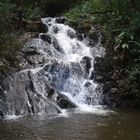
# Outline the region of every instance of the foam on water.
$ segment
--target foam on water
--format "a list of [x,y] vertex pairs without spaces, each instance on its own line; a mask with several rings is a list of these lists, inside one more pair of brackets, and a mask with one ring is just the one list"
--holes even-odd
[[5,115],[4,120],[16,120],[23,117],[23,115],[17,115],[13,114],[11,115]]
[[81,104],[83,105],[80,105],[80,107],[76,109],[76,112],[79,113],[87,113],[99,115],[109,115],[107,114],[112,113],[112,111],[108,109],[106,109],[102,106],[91,106],[93,105],[90,106],[85,104]]

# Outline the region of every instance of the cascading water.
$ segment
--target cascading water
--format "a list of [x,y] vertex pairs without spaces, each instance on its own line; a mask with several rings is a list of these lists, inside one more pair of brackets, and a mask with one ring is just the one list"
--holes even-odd
[[[78,107],[85,110],[91,109],[93,105],[99,105],[101,98],[101,90],[99,90],[99,85],[95,83],[93,77],[94,69],[95,57],[102,57],[104,54],[104,49],[100,46],[100,41],[94,46],[89,46],[89,40],[81,35],[79,40],[76,31],[67,25],[60,23],[57,18],[43,18],[42,21],[49,30],[45,33],[40,33],[39,38],[33,39],[27,43],[23,49],[23,51],[26,55],[30,54],[30,58],[33,57],[34,65],[32,68],[23,70],[14,74],[10,77],[5,80],[8,86],[3,92],[6,96],[4,110],[6,115],[10,115],[14,114],[19,115],[29,114],[34,114],[42,112],[52,113],[53,112],[61,112],[63,108]],[[26,56],[26,60],[31,63],[28,59],[30,59]],[[37,60],[39,59],[41,55],[41,59]],[[36,56],[34,59],[34,55]]]
[[[51,47],[55,48],[55,44],[56,45],[58,45],[56,49],[58,50],[56,54],[54,50],[51,50],[53,55],[51,59],[56,59],[59,64],[61,64],[61,66],[58,71],[57,73],[58,79],[60,79],[57,83],[53,83],[55,89],[60,91],[61,93],[65,95],[73,102],[78,106],[82,108],[83,107],[87,107],[91,105],[98,105],[100,100],[100,95],[102,94],[97,91],[98,84],[94,83],[94,79],[91,78],[94,71],[94,58],[98,56],[99,57],[103,56],[104,54],[104,50],[101,46],[100,42],[95,46],[90,47],[88,45],[86,37],[81,40],[78,39],[76,35],[76,31],[67,25],[59,23],[57,23],[55,18],[45,18],[41,20],[48,28],[48,32],[45,34],[51,36]],[[57,54],[59,50],[61,50],[59,55]],[[52,41],[57,41],[57,44],[56,44]],[[40,37],[41,39],[41,34]],[[58,70],[53,70],[56,71]]]

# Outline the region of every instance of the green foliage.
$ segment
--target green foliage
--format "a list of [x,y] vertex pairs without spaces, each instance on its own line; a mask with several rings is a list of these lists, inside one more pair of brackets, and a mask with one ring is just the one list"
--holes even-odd
[[0,0],[0,74],[6,74],[10,66],[11,67],[17,66],[18,61],[17,63],[16,54],[18,52],[21,47],[15,38],[13,33],[14,31],[14,27],[15,25],[12,18],[16,10],[16,5],[10,2],[10,0]]
[[129,49],[129,43],[131,40],[132,42],[134,38],[132,34],[126,30],[122,31],[115,39],[117,39],[115,41],[118,46],[118,47],[122,47],[124,49]]
[[125,84],[124,83],[125,94],[127,95],[131,95],[132,99],[136,100],[135,101],[135,102],[139,102],[138,104],[140,104],[140,82],[139,83],[140,75],[140,67],[137,65],[136,64],[134,68],[133,66],[130,70],[127,70],[127,76],[124,80]]
[[71,23],[77,23],[85,24],[85,21],[91,24],[95,24],[98,23],[101,25],[102,29],[105,33],[107,35],[108,41],[110,40],[115,42],[117,47],[115,48],[129,49],[130,53],[134,53],[133,50],[136,51],[132,46],[137,46],[137,51],[139,51],[140,37],[140,33],[139,35],[140,29],[140,7],[137,7],[137,4],[139,4],[138,0],[133,1],[129,0],[105,0],[107,1],[101,0],[87,0],[87,1],[80,4],[75,7],[68,12],[65,13]]
[[125,69],[125,71],[122,76],[124,78],[120,80],[123,81],[123,95],[132,95],[135,100],[140,103],[140,80],[139,82],[140,76],[140,0],[87,0],[76,6],[72,9],[65,13],[69,20],[69,22],[77,28],[79,28],[79,26],[84,25],[88,23],[94,26],[94,25],[98,24],[102,27],[101,28],[104,33],[106,39],[104,43],[107,44],[113,44],[113,46],[112,50],[115,50],[114,54],[121,63],[117,64],[120,69]]
[[10,28],[12,14],[15,9],[15,4],[13,4],[9,3],[9,0],[5,0],[5,1],[2,2],[1,0],[0,5],[0,24],[1,22],[0,27],[1,33],[0,34],[4,34],[2,33],[5,32],[9,29],[7,28]]
[[40,9],[38,8],[26,7],[28,8],[24,9],[24,14],[25,12],[24,16],[26,19],[31,20],[36,20],[41,18],[40,13]]
[[6,17],[12,14],[10,13],[13,12],[14,9],[15,11],[15,4],[13,4],[9,3],[9,0],[4,0],[6,1],[0,2],[0,15],[4,17]]

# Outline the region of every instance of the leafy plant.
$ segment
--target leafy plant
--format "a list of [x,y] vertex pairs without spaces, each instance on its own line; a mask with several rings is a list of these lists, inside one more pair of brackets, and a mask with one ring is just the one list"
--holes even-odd
[[26,19],[30,20],[34,20],[42,18],[40,16],[40,9],[38,8],[27,7],[24,11],[26,11],[24,13],[26,14],[24,15]]

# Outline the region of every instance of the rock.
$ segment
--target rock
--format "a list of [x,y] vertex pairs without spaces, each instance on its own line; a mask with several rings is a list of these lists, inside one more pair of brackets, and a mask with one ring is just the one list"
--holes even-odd
[[84,57],[83,57],[81,62],[85,68],[88,73],[89,73],[89,71],[91,67],[91,61],[92,59],[90,57],[86,56]]
[[62,109],[75,108],[76,106],[73,102],[68,99],[69,98],[64,95],[59,93],[57,99],[57,103]]
[[103,104],[108,105],[110,107],[116,108],[123,107],[126,105],[124,104],[123,103],[119,97],[120,96],[114,96],[108,93],[107,93],[103,95]]
[[94,47],[98,44],[102,42],[101,41],[102,36],[101,38],[101,33],[95,30],[92,30],[92,29],[87,33],[87,37],[86,38],[88,42],[88,44],[90,47]]
[[26,61],[31,65],[35,65],[33,66],[38,65],[39,65],[47,63],[49,60],[45,59],[45,57],[41,55],[28,55],[26,56],[25,57]]
[[[44,77],[43,79],[43,75],[39,72],[36,74],[34,74],[29,70],[26,71],[17,73],[8,78],[7,79],[6,84],[7,84],[9,88],[7,89],[6,96],[9,98],[6,98],[6,102],[4,103],[3,104],[3,108],[1,104],[0,105],[0,110],[5,110],[4,107],[6,104],[8,107],[8,108],[6,112],[8,113],[12,110],[14,110],[14,113],[18,115],[20,115],[25,114],[23,115],[30,114],[35,114],[42,111],[42,110],[48,113],[49,114],[58,113],[57,103],[56,106],[54,102],[54,101],[48,98],[46,94],[50,94],[51,89],[47,84],[47,79],[46,81]],[[12,101],[12,105],[10,107],[8,106]]]
[[100,76],[97,76],[97,74],[94,80],[96,80],[98,82],[103,83],[104,81],[104,77]]
[[86,98],[86,102],[89,106],[90,105],[92,100],[91,97],[87,96],[84,98]]
[[90,32],[88,35],[88,37],[92,40],[93,40],[94,43],[91,42],[91,45],[96,45],[99,41],[99,34],[96,32]]
[[3,111],[0,110],[0,119],[3,119],[4,118],[4,114]]
[[24,54],[28,56],[29,55],[39,55],[40,54],[36,48],[32,47],[28,48],[30,49],[23,49]]
[[53,38],[53,42],[51,43],[53,43],[53,47],[58,51],[62,53],[64,53],[64,52],[60,45],[59,44],[59,43],[56,38]]
[[[62,79],[57,77],[56,70],[58,74],[59,73],[63,73],[62,77],[63,76],[67,79],[69,75],[69,68],[68,64],[67,66],[61,64],[57,62],[58,63],[49,64],[44,67],[45,68],[39,69],[29,69],[15,73],[9,77],[5,78],[2,82],[5,83],[4,87],[6,88],[6,92],[4,93],[2,89],[0,95],[3,94],[6,96],[5,101],[4,99],[0,100],[0,116],[3,117],[6,113],[8,114],[12,109],[16,115],[21,115],[36,114],[42,111],[46,112],[48,114],[54,114],[59,113],[61,112],[61,108],[73,108],[77,106],[73,103],[73,102],[69,100],[69,98],[54,89],[57,89],[62,88]],[[11,107],[8,105],[12,103]]]
[[27,32],[23,34],[18,37],[17,39],[21,45],[22,45],[34,38],[38,38],[38,33],[36,32]]
[[58,33],[60,29],[56,26],[53,27],[53,31],[56,35]]
[[47,27],[40,21],[30,21],[25,20],[21,21],[24,23],[22,23],[24,28],[27,32],[37,32],[42,33],[40,32],[44,33],[48,31]]
[[86,35],[78,33],[77,36],[78,40],[83,41],[86,36]]
[[67,20],[67,18],[65,17],[57,17],[56,19],[55,17],[55,21],[58,23],[60,23],[64,24]]
[[58,51],[62,53],[63,51],[63,50],[59,44],[59,43],[56,38],[47,34],[41,34],[40,37],[43,41],[45,41],[50,44],[52,44],[54,48]]
[[0,100],[5,101],[6,97],[5,96],[4,91],[1,87],[0,85]]
[[7,113],[8,109],[8,107],[6,103],[3,99],[0,99],[0,119],[3,119],[5,114]]
[[92,84],[90,82],[86,82],[84,86],[87,87],[88,87]]
[[68,30],[67,33],[68,36],[72,39],[76,37],[76,33],[74,31],[70,30]]
[[50,35],[46,34],[41,34],[40,37],[42,40],[48,42],[50,45],[52,43],[52,39]]
[[52,88],[50,88],[48,92],[48,97],[50,100],[55,93],[55,90]]

